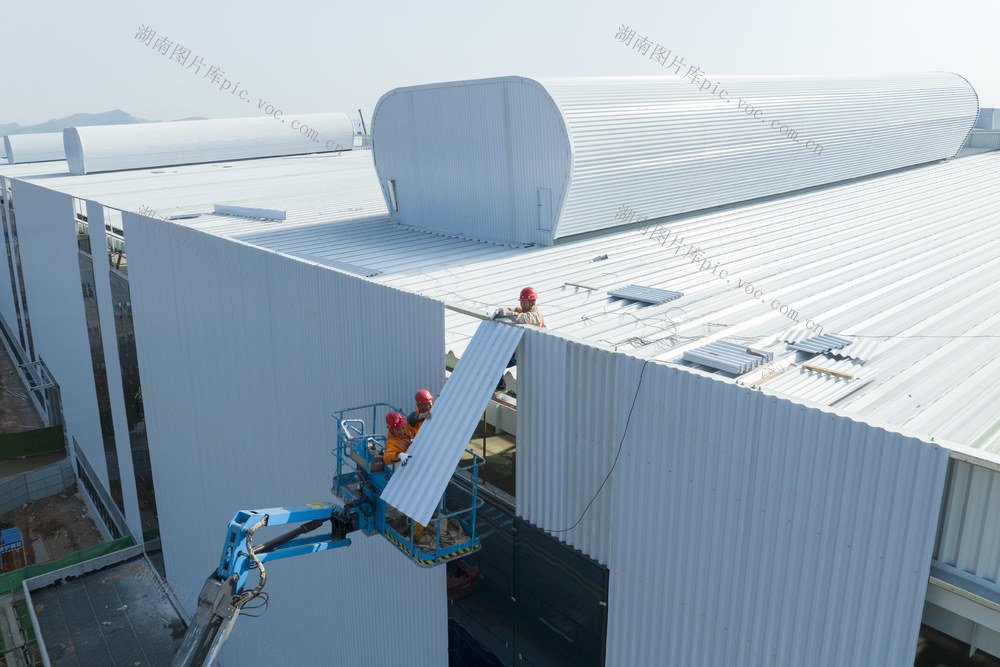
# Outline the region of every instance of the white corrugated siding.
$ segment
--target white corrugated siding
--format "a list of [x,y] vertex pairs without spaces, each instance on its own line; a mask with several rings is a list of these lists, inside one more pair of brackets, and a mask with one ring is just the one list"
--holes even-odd
[[413,462],[404,467],[399,465],[382,494],[382,499],[421,524],[428,524],[472,436],[478,422],[524,332],[524,328],[496,322],[482,322],[464,354],[435,403],[434,417],[423,425],[408,452],[414,455]]
[[116,325],[117,314],[113,304],[105,225],[104,207],[100,204],[87,201],[86,207],[94,266],[94,278],[99,310],[106,378],[115,440],[118,466],[124,509],[123,514],[128,528],[134,536],[142,536],[143,532],[140,515],[123,385]]
[[518,515],[536,525],[558,532],[552,534],[607,566],[612,531],[611,522],[611,499],[614,484],[625,482],[620,475],[612,475],[584,515],[584,510],[597,492],[612,465],[624,428],[642,361],[622,354],[615,354],[529,329],[518,362],[518,417],[516,498]]
[[[242,118],[76,127],[64,129],[66,157],[71,174],[79,174],[276,156],[327,152],[335,150],[350,150],[353,144],[353,124],[347,113],[292,114],[285,118]],[[302,126],[311,131],[302,133]]]
[[[439,389],[443,382],[443,309],[439,303],[250,246],[126,213],[125,218],[137,344],[167,576],[190,610],[206,574],[217,565],[227,522],[237,510],[331,500],[330,480],[335,464],[329,450],[336,444],[333,410],[381,400],[407,406],[417,388]],[[265,620],[245,629],[253,641],[230,640],[225,656],[234,664],[329,663],[331,659],[352,664],[443,664],[446,660],[445,568],[418,569],[383,539],[358,535],[352,547],[273,564],[269,569],[270,608]],[[329,628],[335,625],[347,636],[371,637],[389,608],[406,618],[385,642],[330,641]],[[280,657],[260,648],[279,647]]]
[[776,665],[912,664],[948,457],[943,448],[655,362],[628,360],[534,333],[524,343],[525,363],[519,363],[518,513],[547,530],[562,529],[575,522],[615,460],[627,419],[629,428],[612,476],[570,539],[575,546],[608,565],[610,574],[607,664]]
[[16,277],[12,277],[12,271],[16,276],[16,266],[11,246],[12,238],[10,234],[10,221],[6,190],[6,184],[8,180],[0,175],[0,216],[3,216],[3,226],[6,230],[5,246],[0,258],[6,260],[0,267],[0,314],[3,318],[13,338],[18,339],[17,331],[18,327],[17,312],[14,301],[15,293],[12,282],[16,285]]
[[8,164],[17,164],[65,160],[62,132],[52,133],[18,134],[4,136],[4,144]]
[[[573,147],[573,176],[556,237],[616,226],[615,213],[623,203],[649,219],[780,193],[954,156],[965,140],[978,114],[978,99],[972,86],[962,77],[948,73],[870,77],[721,76],[720,89],[728,89],[728,100],[720,99],[680,76],[540,79],[565,116]],[[799,131],[796,142],[770,126],[776,120]],[[748,100],[756,110],[752,116],[739,109],[741,100]],[[823,147],[819,155],[805,145],[810,140]]]
[[[59,385],[63,412],[70,449],[75,438],[105,488],[108,489],[108,479],[82,291],[72,196],[20,181],[13,181],[12,187],[23,273],[36,357],[41,357]],[[95,271],[108,264],[98,256],[95,260]],[[16,334],[16,318],[12,327]]]
[[[501,78],[402,88],[389,91],[379,101],[372,116],[373,154],[379,180],[392,220],[428,229],[523,243],[551,243],[556,216],[569,184],[571,150],[564,122],[548,94],[533,80],[517,77]],[[539,227],[539,188],[549,190],[551,224],[547,230]],[[388,180],[394,180],[399,210],[392,210]]]
[[941,515],[941,526],[935,546],[934,556],[936,560],[996,583],[1000,583],[1000,523],[992,519],[1000,515],[1000,471],[965,461],[953,459],[950,464]]

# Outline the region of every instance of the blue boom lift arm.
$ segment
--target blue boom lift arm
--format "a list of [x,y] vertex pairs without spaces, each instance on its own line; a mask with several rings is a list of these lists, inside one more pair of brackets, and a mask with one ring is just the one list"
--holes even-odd
[[[374,404],[337,412],[338,444],[333,453],[338,464],[332,490],[342,504],[325,503],[255,510],[241,510],[230,522],[218,568],[209,575],[200,594],[193,619],[173,663],[174,667],[210,666],[215,663],[242,609],[254,599],[260,597],[267,578],[265,562],[349,546],[352,542],[346,535],[359,530],[368,535],[381,534],[418,566],[433,567],[478,551],[481,545],[475,530],[475,514],[482,502],[477,499],[478,467],[485,460],[468,450],[472,463],[461,468],[469,473],[471,504],[457,511],[447,513],[444,498],[440,502],[435,526],[427,526],[437,534],[433,545],[416,546],[412,526],[406,531],[398,516],[393,520],[380,496],[393,471],[383,463],[384,436],[370,435],[363,418],[347,418],[370,409],[372,425],[379,422],[378,414],[395,408],[387,404]],[[294,528],[255,547],[254,537],[259,528],[284,524],[300,524]],[[455,522],[461,526],[461,538],[441,539]],[[254,588],[246,590],[250,570],[258,570],[258,582]],[[328,523],[330,529],[310,535]]]
[[[358,528],[357,514],[348,507],[342,509],[329,504],[308,505],[255,510],[244,510],[237,513],[230,523],[219,567],[209,575],[200,594],[194,617],[173,665],[190,667],[214,664],[242,608],[260,595],[267,579],[265,562],[349,546],[352,541],[345,536]],[[260,527],[299,523],[296,528],[257,546],[253,545],[253,536]],[[252,590],[245,590],[249,572],[258,569],[258,583]],[[299,537],[321,527],[329,521],[330,531],[304,537]]]

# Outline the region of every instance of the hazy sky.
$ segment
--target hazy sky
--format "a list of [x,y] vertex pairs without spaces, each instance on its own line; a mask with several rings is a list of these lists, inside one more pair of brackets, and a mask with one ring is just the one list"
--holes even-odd
[[[190,116],[219,117],[258,115],[259,100],[290,113],[363,110],[367,122],[380,95],[396,86],[513,74],[530,76],[649,75],[670,73],[614,40],[619,25],[626,24],[710,74],[875,74],[950,70],[968,78],[979,93],[981,106],[1000,106],[1000,3],[995,0],[823,2],[811,5],[785,0],[758,2],[589,1],[573,2],[514,1],[421,3],[389,1],[372,3],[175,1],[146,4],[112,1],[5,2],[0,42],[5,58],[0,91],[0,123],[32,124],[78,112],[99,112],[119,108],[146,119],[167,120]],[[204,76],[213,65],[252,100],[248,105]],[[165,56],[134,37],[144,25],[171,42]],[[169,58],[178,43],[203,62],[200,73]]]

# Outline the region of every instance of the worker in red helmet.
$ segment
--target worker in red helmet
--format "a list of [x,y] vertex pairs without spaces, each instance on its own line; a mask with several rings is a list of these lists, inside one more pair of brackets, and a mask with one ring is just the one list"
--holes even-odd
[[[406,420],[399,411],[390,411],[386,416],[386,423],[388,434],[386,438],[383,459],[386,465],[391,465],[398,462],[405,466],[409,457],[407,451],[412,443],[412,437],[409,433]],[[428,546],[433,541],[429,535],[424,533],[425,529],[424,525],[414,522],[414,542],[420,546]]]
[[431,409],[433,405],[433,397],[430,391],[422,389],[416,393],[415,398],[417,409],[409,414],[406,421],[409,429],[409,433],[411,438],[415,437],[421,426],[424,420],[432,418]]
[[412,436],[408,431],[406,420],[399,411],[390,411],[386,416],[386,424],[388,433],[386,438],[383,459],[386,465],[390,465],[402,461],[405,466],[406,456],[401,458],[399,454],[405,454],[412,442]]
[[520,303],[520,307],[516,309],[506,308],[500,308],[494,314],[493,319],[500,319],[504,318],[509,319],[516,323],[545,327],[544,317],[540,309],[536,306],[537,294],[536,290],[531,287],[526,287],[521,290],[519,299]]
[[[520,307],[516,309],[500,308],[494,314],[493,319],[508,319],[519,324],[527,324],[545,328],[544,316],[536,304],[537,292],[533,287],[524,287],[519,294]],[[507,387],[505,378],[501,377],[495,391],[500,392],[506,391]],[[517,362],[515,353],[507,364],[507,368],[515,366]]]

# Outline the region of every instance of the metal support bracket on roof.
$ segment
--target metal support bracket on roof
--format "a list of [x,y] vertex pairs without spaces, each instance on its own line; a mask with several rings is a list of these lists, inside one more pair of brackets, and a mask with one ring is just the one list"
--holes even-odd
[[809,364],[802,364],[801,367],[806,370],[829,375],[847,380],[852,380],[856,377],[853,375]]

